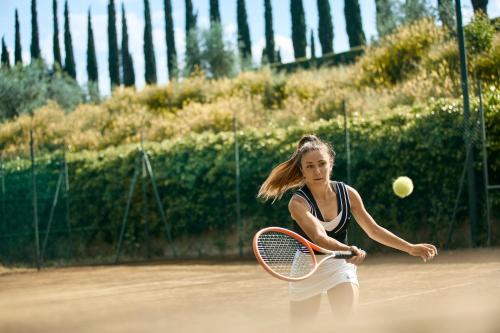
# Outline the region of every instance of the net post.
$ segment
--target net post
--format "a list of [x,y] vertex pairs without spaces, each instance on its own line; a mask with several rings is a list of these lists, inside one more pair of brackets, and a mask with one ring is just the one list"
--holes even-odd
[[30,144],[31,169],[32,189],[32,193],[33,225],[35,238],[34,242],[35,250],[35,263],[38,271],[40,268],[40,246],[39,233],[38,212],[37,197],[36,174],[35,158],[34,145],[33,130],[31,127],[29,132]]

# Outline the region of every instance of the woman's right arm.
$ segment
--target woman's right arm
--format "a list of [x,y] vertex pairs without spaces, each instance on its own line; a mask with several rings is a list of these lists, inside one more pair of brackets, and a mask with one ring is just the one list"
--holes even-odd
[[349,246],[342,243],[333,238],[328,236],[325,230],[318,219],[310,213],[308,204],[301,198],[295,195],[289,200],[288,208],[292,218],[298,223],[300,227],[311,240],[314,243],[323,248],[336,251],[348,251],[353,249]]

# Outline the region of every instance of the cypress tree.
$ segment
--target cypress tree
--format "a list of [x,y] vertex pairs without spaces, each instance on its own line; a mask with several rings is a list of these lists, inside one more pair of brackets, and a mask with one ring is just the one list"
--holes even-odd
[[344,11],[345,15],[346,27],[350,47],[365,45],[366,41],[364,32],[362,26],[361,12],[358,0],[349,0],[344,2]]
[[274,41],[273,20],[272,11],[271,0],[264,0],[265,24],[265,36],[266,44],[265,48],[267,59],[269,63],[275,63],[275,46]]
[[487,12],[487,10],[488,0],[471,0],[473,8],[475,14],[481,11],[486,15],[488,15]]
[[439,17],[442,23],[449,31],[454,32],[456,28],[455,15],[453,0],[438,0],[438,11]]
[[263,66],[269,64],[269,61],[267,55],[267,51],[265,47],[262,49],[261,58],[261,63],[260,61],[261,66]]
[[165,24],[165,30],[167,50],[167,58],[168,76],[170,80],[177,79],[178,75],[177,58],[177,54],[176,50],[175,39],[174,26],[172,16],[172,7],[171,0],[164,0]]
[[306,56],[306,43],[307,45],[306,36],[306,28],[304,10],[302,0],[291,0],[291,5],[292,31],[292,39],[295,59],[302,58]]
[[311,28],[310,39],[311,55],[311,59],[315,59],[316,58],[315,45],[314,33],[312,29]]
[[210,4],[209,8],[210,14],[210,22],[211,24],[216,23],[220,23],[221,21],[220,13],[219,8],[219,1],[217,0],[210,0]]
[[65,56],[65,60],[64,71],[68,73],[72,78],[76,79],[76,68],[73,51],[72,43],[72,39],[70,29],[69,15],[68,4],[67,0],[65,1],[64,16],[65,20],[64,25],[64,34]]
[[393,11],[392,4],[392,0],[375,0],[376,12],[376,24],[377,30],[379,37],[383,37],[390,33],[395,29],[397,25],[395,16]]
[[10,56],[4,40],[4,37],[2,37],[2,41],[1,60],[1,67],[4,68],[10,68]]
[[238,46],[240,51],[240,55],[241,55],[243,59],[249,59],[252,57],[251,44],[247,15],[245,3],[245,0],[237,0],[237,14],[238,36]]
[[197,14],[194,13],[192,2],[191,0],[185,0],[185,13],[186,17],[185,21],[186,29],[186,37],[191,29],[196,29],[197,19]]
[[41,55],[39,43],[39,36],[37,19],[36,0],[32,0],[31,3],[31,28],[32,28],[30,52],[31,50],[31,59],[40,59]]
[[108,12],[108,63],[109,73],[110,79],[111,89],[116,86],[120,86],[119,59],[119,55],[117,38],[116,21],[116,12],[115,7],[114,0],[109,0],[108,7],[107,6]]
[[276,53],[276,61],[279,65],[280,64],[282,63],[281,52],[279,48],[278,49]]
[[198,37],[196,25],[197,25],[197,14],[194,13],[192,2],[191,0],[185,0],[186,12],[185,10],[186,18],[185,22],[186,24],[186,45],[185,58],[186,74],[190,74],[197,68],[201,68],[201,56],[200,49],[198,43]]
[[128,30],[125,12],[124,4],[123,3],[121,8],[122,12],[122,34],[121,53],[122,75],[123,81],[124,86],[135,86],[135,76],[132,57],[129,51],[128,40]]
[[93,30],[92,25],[90,8],[88,11],[88,27],[87,56],[87,73],[89,82],[98,82],[98,68],[97,64],[95,47]]
[[151,17],[149,4],[149,0],[144,0],[144,14],[145,18],[144,41],[144,47],[145,69],[145,80],[147,84],[154,84],[157,82],[156,69],[156,64],[153,44],[152,33]]
[[317,4],[319,17],[318,30],[318,35],[323,55],[330,53],[333,53],[333,42],[334,34],[333,25],[329,0],[317,0]]
[[20,30],[18,14],[17,8],[15,11],[15,42],[14,59],[14,64],[17,65],[18,63],[22,65],[23,62],[22,57],[22,50],[21,43]]
[[58,66],[61,67],[62,63],[61,55],[60,51],[59,36],[58,22],[57,5],[57,0],[53,0],[53,48],[54,62],[54,66]]

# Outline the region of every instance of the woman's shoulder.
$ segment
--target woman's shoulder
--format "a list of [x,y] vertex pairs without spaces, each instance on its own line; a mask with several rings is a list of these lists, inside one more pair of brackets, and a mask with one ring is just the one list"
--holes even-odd
[[309,205],[306,199],[298,194],[299,193],[294,193],[291,197],[289,201],[288,206],[289,210],[301,209],[302,208],[309,209]]

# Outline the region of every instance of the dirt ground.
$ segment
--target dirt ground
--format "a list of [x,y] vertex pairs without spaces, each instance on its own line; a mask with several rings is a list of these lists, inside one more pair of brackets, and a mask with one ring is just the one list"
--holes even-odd
[[234,263],[159,263],[143,265],[100,266],[45,269],[41,271],[0,269],[0,333],[39,332],[121,332],[279,332],[301,331],[305,329],[312,332],[331,332],[347,329],[351,332],[482,332],[493,333],[500,332],[500,249],[482,249],[478,250],[443,252],[432,262],[426,263],[402,254],[372,255],[357,269],[361,287],[360,302],[357,312],[349,318],[333,320],[327,298],[323,299],[318,319],[304,323],[304,327],[290,324],[287,284],[268,275],[253,261]]

